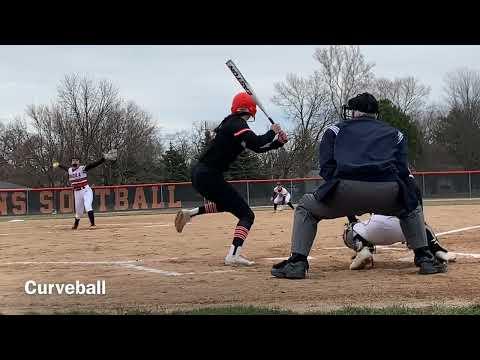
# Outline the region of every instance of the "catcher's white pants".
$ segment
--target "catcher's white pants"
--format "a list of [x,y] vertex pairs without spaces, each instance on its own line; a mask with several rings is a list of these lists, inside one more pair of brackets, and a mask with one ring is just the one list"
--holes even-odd
[[375,245],[391,245],[397,243],[404,243],[406,241],[401,228],[399,219],[397,217],[374,214],[369,220],[357,223],[353,226],[353,230],[365,239]]
[[93,191],[87,184],[83,189],[79,190],[74,190],[75,204],[75,218],[80,219],[84,211],[88,212],[92,210],[93,196]]
[[274,204],[278,205],[281,204],[288,204],[286,203],[290,202],[290,198],[291,198],[290,194],[288,194],[285,196],[284,196],[280,194],[276,196],[274,200]]

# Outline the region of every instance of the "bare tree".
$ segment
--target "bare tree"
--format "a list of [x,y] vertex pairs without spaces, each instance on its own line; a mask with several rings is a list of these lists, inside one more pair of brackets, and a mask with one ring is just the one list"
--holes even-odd
[[69,135],[69,142],[70,152],[78,153],[84,159],[88,159],[93,155],[98,156],[100,152],[104,150],[102,146],[104,142],[98,141],[101,129],[106,127],[108,120],[118,114],[118,110],[121,104],[117,89],[108,80],[102,80],[96,83],[92,80],[86,77],[81,77],[76,74],[66,75],[58,90],[58,102],[65,117],[66,121],[64,131],[65,136]]
[[375,64],[367,62],[362,54],[359,46],[346,46],[336,45],[331,46],[327,49],[317,48],[314,54],[314,58],[319,62],[320,66],[317,75],[320,79],[328,88],[331,105],[340,119],[342,112],[342,105],[346,103],[348,99],[361,92],[363,92],[370,88],[371,83],[374,77],[372,70]]
[[[73,74],[65,77],[58,89],[58,96],[52,105],[30,105],[26,111],[34,130],[31,134],[24,127],[19,127],[17,133],[21,133],[25,138],[21,140],[23,161],[28,161],[28,170],[36,172],[38,176],[43,175],[51,185],[61,180],[66,184],[66,178],[63,173],[52,170],[51,164],[54,159],[67,164],[73,156],[80,157],[84,163],[101,157],[103,153],[112,148],[118,148],[118,161],[95,169],[91,175],[92,181],[99,181],[105,184],[161,180],[162,173],[161,164],[161,154],[163,150],[157,127],[153,124],[152,117],[133,102],[126,102],[120,97],[116,88],[106,80],[96,81]],[[8,138],[18,139],[11,130]]]
[[464,111],[477,110],[480,106],[480,72],[466,68],[462,68],[455,71],[448,73],[445,78],[445,87],[446,101],[450,108],[461,109]]
[[372,85],[374,94],[378,100],[383,99],[388,99],[403,112],[415,119],[418,118],[426,105],[427,98],[431,91],[430,87],[421,84],[418,79],[411,77],[397,78],[393,80],[382,78],[375,79]]
[[295,177],[296,175],[295,165],[292,160],[293,154],[290,149],[289,142],[285,146],[275,151],[271,151],[259,154],[258,155],[264,174],[266,178],[282,178]]
[[211,141],[215,136],[214,130],[219,124],[211,121],[202,121],[194,123],[190,132],[190,145],[191,149],[190,160],[195,161],[199,158],[206,149]]
[[105,127],[104,132],[103,139],[105,139],[105,148],[115,148],[119,149],[118,159],[113,166],[113,174],[107,177],[110,183],[114,181],[122,183],[161,180],[161,170],[160,161],[161,153],[163,149],[157,127],[153,126],[151,115],[139,108],[135,103],[129,102],[126,106],[121,108],[114,115],[110,121],[116,122]]
[[312,168],[317,145],[321,135],[328,125],[334,120],[330,106],[328,89],[323,85],[319,76],[313,75],[308,78],[302,78],[294,74],[289,74],[284,82],[274,84],[276,94],[271,100],[283,110],[287,117],[293,124],[293,128],[290,134],[291,141],[287,147],[290,157],[281,159],[286,162],[282,165],[287,169],[294,169],[298,176],[305,176]]
[[452,156],[466,169],[471,169],[480,166],[480,151],[477,146],[480,141],[480,72],[464,68],[450,73],[445,77],[445,89],[446,101],[449,107],[447,115],[440,118],[435,132],[435,141],[447,149]]

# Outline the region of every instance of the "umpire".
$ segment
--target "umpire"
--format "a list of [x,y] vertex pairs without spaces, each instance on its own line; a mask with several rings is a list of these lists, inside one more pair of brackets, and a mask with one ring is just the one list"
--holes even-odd
[[303,196],[295,210],[292,234],[291,256],[286,260],[274,265],[271,272],[274,277],[298,279],[304,278],[309,266],[307,259],[317,232],[317,224],[322,220],[373,213],[399,217],[402,230],[406,238],[408,247],[415,253],[414,264],[420,268],[419,274],[431,274],[447,272],[447,266],[438,262],[428,248],[423,211],[416,191],[413,177],[409,176],[407,139],[399,130],[378,119],[378,102],[370,93],[363,93],[349,100],[347,105],[343,107],[343,116],[345,120],[329,127],[324,134],[320,144],[320,175],[326,181],[313,193],[308,193]]

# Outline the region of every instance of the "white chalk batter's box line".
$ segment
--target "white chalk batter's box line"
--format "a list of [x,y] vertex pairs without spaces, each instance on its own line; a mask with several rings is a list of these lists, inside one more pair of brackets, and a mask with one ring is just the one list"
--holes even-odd
[[[233,269],[229,270],[218,270],[199,272],[187,272],[183,273],[172,271],[168,271],[155,268],[152,268],[141,265],[144,262],[141,260],[125,260],[121,261],[24,261],[0,263],[0,266],[27,265],[78,265],[76,266],[95,265],[118,266],[125,268],[159,274],[165,276],[199,275],[214,274],[237,272]],[[176,257],[174,258],[167,258],[152,260],[150,261],[166,261],[177,260],[180,258]]]

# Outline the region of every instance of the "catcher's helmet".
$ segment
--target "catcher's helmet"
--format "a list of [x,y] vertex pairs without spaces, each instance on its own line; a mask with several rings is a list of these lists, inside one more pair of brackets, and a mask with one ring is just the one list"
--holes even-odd
[[[365,93],[360,94],[355,97],[348,100],[347,105],[342,105],[343,115],[343,119],[348,119],[352,117],[353,111],[358,111],[369,114],[374,114],[378,115],[379,110],[378,103],[375,97],[369,93],[365,92]],[[347,113],[350,111],[350,114]]]
[[242,92],[237,94],[234,98],[232,102],[231,112],[233,113],[242,112],[248,113],[253,117],[255,117],[256,111],[256,103],[252,96],[246,93],[246,92]]

